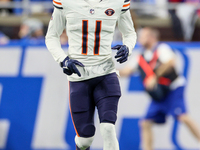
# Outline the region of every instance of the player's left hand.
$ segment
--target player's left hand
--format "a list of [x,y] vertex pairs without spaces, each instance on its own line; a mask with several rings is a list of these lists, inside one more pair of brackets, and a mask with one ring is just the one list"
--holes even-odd
[[150,91],[151,91],[156,87],[157,83],[157,79],[156,75],[151,75],[153,76],[149,76],[145,81],[145,88]]
[[117,45],[111,48],[114,50],[118,50],[117,54],[116,54],[115,58],[119,58],[117,60],[117,62],[122,63],[126,62],[128,60],[129,52],[129,48],[125,45]]

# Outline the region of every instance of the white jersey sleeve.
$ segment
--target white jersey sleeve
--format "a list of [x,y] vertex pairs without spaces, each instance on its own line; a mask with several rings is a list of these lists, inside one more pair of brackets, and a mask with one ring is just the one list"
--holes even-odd
[[171,49],[169,45],[163,43],[159,45],[157,49],[158,57],[161,62],[162,63],[166,63],[170,61],[171,60],[175,59],[175,54],[172,49]]
[[128,9],[126,12],[122,13],[118,19],[118,27],[119,29],[122,34],[123,44],[127,46],[129,49],[129,55],[131,55],[132,51],[135,46],[137,37],[135,30],[133,26],[133,24],[130,12]]
[[60,38],[61,33],[62,35],[64,28],[65,30],[66,24],[66,20],[64,16],[61,8],[62,8],[61,4],[59,8],[58,9],[58,3],[56,6],[55,0],[54,1],[53,3],[56,8],[54,8],[54,12],[53,12],[51,20],[50,19],[48,30],[46,36],[45,41],[47,48],[50,52],[55,60],[56,61],[59,63],[63,61],[67,56],[66,54],[61,47]]

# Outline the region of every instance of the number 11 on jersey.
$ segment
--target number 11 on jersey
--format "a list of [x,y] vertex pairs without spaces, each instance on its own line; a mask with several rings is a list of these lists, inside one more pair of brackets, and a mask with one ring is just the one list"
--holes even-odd
[[[83,55],[87,55],[88,49],[88,20],[83,20],[82,23],[82,53]],[[100,34],[101,30],[102,22],[101,20],[97,20],[96,22],[96,26],[94,36],[95,37],[94,42],[94,55],[99,55],[100,39],[101,38]]]

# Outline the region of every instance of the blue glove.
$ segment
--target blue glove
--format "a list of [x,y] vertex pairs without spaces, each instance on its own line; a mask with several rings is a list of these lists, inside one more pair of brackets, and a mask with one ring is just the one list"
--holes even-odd
[[70,75],[74,73],[78,75],[80,78],[81,76],[81,75],[79,71],[76,66],[77,65],[83,67],[85,66],[80,62],[76,60],[71,59],[67,56],[64,60],[64,61],[60,63],[61,67],[63,68],[63,72],[68,75]]
[[129,54],[129,50],[127,46],[125,45],[117,45],[111,48],[114,50],[118,50],[118,52],[116,54],[115,58],[119,58],[117,60],[117,62],[122,63],[126,62],[128,59]]

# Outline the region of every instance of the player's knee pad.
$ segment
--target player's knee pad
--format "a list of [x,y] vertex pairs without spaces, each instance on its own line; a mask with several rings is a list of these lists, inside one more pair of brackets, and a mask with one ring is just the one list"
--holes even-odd
[[96,130],[94,125],[92,124],[86,124],[88,125],[83,125],[79,131],[80,131],[79,135],[82,137],[90,137],[94,136],[95,132],[95,130]]
[[78,147],[82,150],[84,150],[91,146],[91,145],[93,141],[94,137],[95,136],[86,138],[84,137],[80,137],[76,136],[75,138],[75,142]]
[[103,123],[103,122],[106,123],[110,123],[115,124],[116,120],[117,120],[117,116],[116,112],[115,112],[111,110],[107,110],[109,111],[105,111],[103,115],[100,119],[100,122]]

